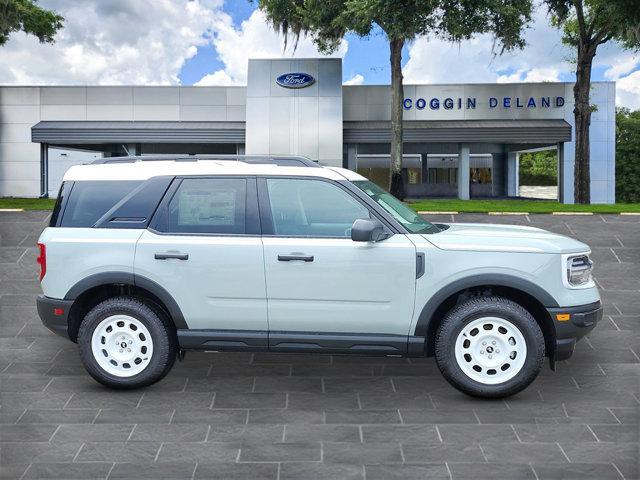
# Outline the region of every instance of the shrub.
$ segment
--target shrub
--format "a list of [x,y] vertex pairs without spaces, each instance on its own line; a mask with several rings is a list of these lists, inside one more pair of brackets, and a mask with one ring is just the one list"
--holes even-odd
[[632,112],[628,109],[624,108],[618,108],[616,114],[616,202],[627,203],[633,203],[640,202],[640,110]]
[[520,185],[537,186],[556,186],[558,182],[557,173],[557,152],[554,150],[547,150],[545,151],[524,153],[520,154],[519,176],[519,181]]

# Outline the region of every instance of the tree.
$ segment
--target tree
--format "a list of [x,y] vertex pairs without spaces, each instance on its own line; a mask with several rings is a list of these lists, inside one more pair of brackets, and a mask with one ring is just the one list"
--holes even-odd
[[36,4],[36,0],[0,0],[0,46],[5,45],[13,32],[22,31],[26,33],[37,37],[41,43],[53,43],[55,34],[63,25],[64,18],[55,12],[42,8]]
[[259,5],[273,26],[285,35],[285,47],[288,34],[294,35],[296,43],[302,34],[309,34],[322,53],[333,52],[346,33],[352,32],[360,36],[369,36],[378,26],[389,40],[390,52],[392,100],[391,119],[391,149],[390,192],[400,198],[405,197],[402,179],[403,89],[403,78],[401,64],[403,47],[417,37],[430,35],[454,42],[459,42],[480,33],[492,33],[494,37],[494,52],[501,53],[506,50],[524,47],[521,31],[531,18],[531,0],[259,0]]
[[576,82],[574,87],[575,149],[574,184],[574,203],[590,203],[590,170],[589,129],[592,110],[589,99],[592,65],[599,46],[613,40],[627,49],[640,49],[640,6],[637,0],[545,0],[551,14],[553,23],[563,30],[563,42],[576,50]]
[[640,203],[640,110],[631,112],[628,108],[618,108],[616,114],[616,201],[628,203]]
[[519,173],[519,182],[521,185],[534,186],[556,186],[558,182],[557,172],[557,154],[556,150],[546,150],[537,152],[526,152],[520,154]]

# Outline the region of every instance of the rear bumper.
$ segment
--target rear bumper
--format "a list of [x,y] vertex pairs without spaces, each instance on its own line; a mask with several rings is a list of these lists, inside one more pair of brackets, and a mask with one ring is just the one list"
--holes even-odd
[[[573,353],[576,342],[590,332],[603,317],[603,308],[600,301],[593,303],[579,306],[559,308],[550,308],[548,311],[555,326],[556,334],[556,342],[553,360],[567,360]],[[569,314],[569,320],[560,321],[555,317],[559,314]]]
[[63,300],[50,298],[40,294],[37,299],[37,306],[38,314],[44,326],[56,334],[69,339],[68,328],[68,319],[69,311],[73,303],[73,300]]

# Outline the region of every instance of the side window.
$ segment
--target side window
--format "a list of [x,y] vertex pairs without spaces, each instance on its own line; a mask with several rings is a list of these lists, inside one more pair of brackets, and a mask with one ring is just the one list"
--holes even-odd
[[67,204],[65,208],[60,226],[65,227],[92,227],[102,216],[127,195],[135,189],[141,182],[135,181],[79,181],[74,183],[68,198]]
[[333,237],[349,237],[352,225],[355,220],[361,218],[371,218],[368,209],[339,187],[325,181],[301,179],[273,178],[266,181],[267,185],[275,235],[292,236]]
[[170,233],[246,234],[246,204],[247,180],[242,178],[193,178],[183,180],[170,201],[165,211],[160,213],[159,221],[156,227],[159,231]]

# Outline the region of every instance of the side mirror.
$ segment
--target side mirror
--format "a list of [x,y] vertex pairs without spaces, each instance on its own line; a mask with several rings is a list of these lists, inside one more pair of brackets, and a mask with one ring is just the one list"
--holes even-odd
[[352,225],[351,234],[351,240],[358,242],[377,242],[385,239],[389,237],[384,231],[384,227],[378,220],[372,219],[356,219]]

